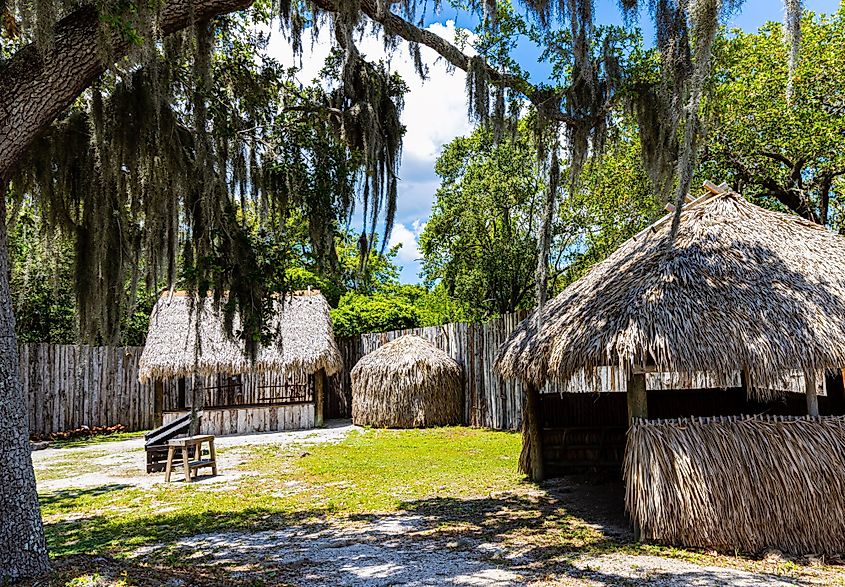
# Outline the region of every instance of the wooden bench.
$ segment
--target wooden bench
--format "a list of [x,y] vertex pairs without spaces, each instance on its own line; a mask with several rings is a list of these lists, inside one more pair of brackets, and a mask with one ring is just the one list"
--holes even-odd
[[[177,450],[181,452],[181,462],[184,472],[186,482],[190,483],[192,479],[192,471],[195,477],[199,469],[209,467],[212,471],[212,475],[217,475],[216,455],[213,435],[199,435],[168,440],[168,453],[165,476],[165,481],[170,482],[174,459]],[[203,458],[203,444],[208,444],[208,458]]]
[[[167,441],[178,436],[187,436],[190,428],[190,413],[145,434],[145,448],[147,459],[147,473],[165,471],[168,452],[168,448]],[[196,412],[197,421],[200,422],[202,415],[202,410]],[[181,455],[177,454],[175,458],[180,458]]]

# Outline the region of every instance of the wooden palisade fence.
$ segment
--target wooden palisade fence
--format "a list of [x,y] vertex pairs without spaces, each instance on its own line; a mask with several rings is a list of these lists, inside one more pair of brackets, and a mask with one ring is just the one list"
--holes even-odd
[[[42,435],[83,426],[106,426],[120,423],[130,430],[150,429],[153,425],[154,395],[152,384],[142,386],[138,381],[138,362],[144,347],[94,347],[71,345],[25,344],[20,346],[20,364],[25,396],[29,401],[30,433]],[[460,323],[338,338],[337,342],[344,361],[345,370],[330,379],[325,411],[327,418],[345,418],[351,415],[351,388],[348,373],[361,357],[382,345],[405,334],[416,334],[429,340],[456,360],[463,368],[464,424],[493,429],[518,429],[521,424],[523,388],[519,381],[505,380],[495,374],[493,366],[498,348],[525,315],[521,312],[492,319],[485,323]],[[604,368],[597,371],[597,379],[575,381],[565,386],[550,382],[542,392],[577,391],[625,391],[624,374],[613,369]],[[653,374],[647,376],[648,389],[687,389],[713,387],[706,374]],[[179,393],[177,380],[164,382],[165,409],[176,409],[174,402]],[[258,383],[244,376],[245,403],[254,401]],[[803,380],[785,382],[785,389],[803,389]],[[206,378],[205,386],[214,384],[213,378]],[[183,384],[189,393],[191,381]]]
[[29,404],[29,419],[30,433],[40,435],[87,426],[107,426],[121,423],[129,430],[150,429],[153,424],[153,385],[141,385],[138,381],[138,363],[144,347],[95,347],[80,345],[57,345],[40,343],[20,345],[20,371],[24,392]]

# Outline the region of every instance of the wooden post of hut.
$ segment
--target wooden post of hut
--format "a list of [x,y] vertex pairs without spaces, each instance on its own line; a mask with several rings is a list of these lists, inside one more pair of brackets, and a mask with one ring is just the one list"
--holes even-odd
[[819,416],[819,409],[815,371],[804,371],[805,382],[805,386],[807,405],[807,412],[809,416],[814,417]]
[[[628,420],[629,429],[633,424],[635,419],[642,419],[647,418],[648,414],[647,405],[646,379],[644,370],[636,368],[628,375],[626,392],[627,396]],[[634,521],[633,528],[634,539],[639,541],[641,536],[641,528]]]
[[153,412],[154,410],[153,427],[156,428],[162,426],[163,422],[164,386],[163,387],[163,381],[159,378],[154,379],[154,403]]
[[647,418],[648,414],[645,372],[636,369],[628,375],[627,382],[627,392],[628,422],[630,426],[636,418]]
[[544,474],[542,432],[540,424],[541,419],[540,412],[540,393],[538,387],[532,383],[527,383],[525,391],[526,397],[524,415],[523,451],[527,450],[528,454],[522,465],[524,470],[534,482],[539,482],[545,478]]
[[319,369],[314,376],[314,383],[315,387],[314,394],[315,407],[314,418],[314,423],[315,427],[320,427],[324,426],[324,415],[325,393],[327,382],[327,377],[325,369]]

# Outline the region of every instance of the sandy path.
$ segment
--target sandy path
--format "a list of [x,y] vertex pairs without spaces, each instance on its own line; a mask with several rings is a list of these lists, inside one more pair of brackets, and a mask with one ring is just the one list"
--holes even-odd
[[[49,448],[33,452],[32,457],[37,476],[48,477],[38,480],[38,491],[53,491],[74,488],[86,488],[117,484],[136,487],[148,488],[164,482],[164,473],[146,474],[146,457],[143,437],[123,441],[107,442],[72,448]],[[236,468],[244,461],[244,453],[235,449],[248,446],[269,445],[284,447],[340,442],[353,430],[361,430],[346,421],[332,421],[324,428],[316,429],[217,437],[214,444],[218,450],[218,475],[214,477],[201,477],[196,482],[206,484],[217,484],[226,483],[252,474]],[[63,475],[59,478],[52,478],[49,474],[57,469],[77,470],[74,474]],[[173,477],[175,483],[183,480],[178,469]]]

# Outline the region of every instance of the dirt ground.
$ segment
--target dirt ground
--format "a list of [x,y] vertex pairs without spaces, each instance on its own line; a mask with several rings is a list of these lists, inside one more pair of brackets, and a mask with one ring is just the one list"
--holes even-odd
[[[71,448],[49,448],[32,452],[32,457],[38,480],[39,492],[79,488],[90,488],[108,485],[117,482],[125,486],[148,488],[165,483],[163,474],[146,474],[146,457],[143,437],[134,439],[94,444],[90,446]],[[219,474],[214,477],[201,477],[199,482],[208,485],[224,484],[254,473],[237,469],[244,462],[245,449],[251,446],[271,445],[280,446],[302,446],[305,450],[308,445],[326,443],[339,442],[352,430],[360,429],[345,421],[334,421],[324,428],[318,429],[219,437],[215,439],[215,447],[218,452]],[[73,469],[73,474],[64,475],[56,472],[66,466]],[[173,482],[182,482],[181,472],[177,471],[172,476]]]
[[[780,559],[775,554],[770,573],[757,564],[753,571],[739,559],[723,558],[718,567],[679,557],[626,552],[632,541],[621,507],[621,486],[618,482],[590,483],[574,476],[515,493],[492,494],[473,500],[433,498],[399,513],[362,515],[351,518],[321,518],[279,529],[198,534],[174,542],[141,546],[125,559],[74,554],[58,562],[55,580],[31,585],[125,585],[127,576],[134,579],[129,584],[178,587],[224,585],[358,586],[362,587],[444,585],[490,586],[543,585],[623,585],[692,586],[731,585],[740,587],[845,584],[843,576],[827,567],[815,574],[810,567],[797,578],[787,578],[776,572]],[[142,438],[81,448],[48,449],[32,453],[41,492],[105,486],[116,482],[148,489],[163,482],[163,474],[145,475]],[[253,473],[236,469],[250,445],[267,444],[301,447],[340,441],[355,428],[347,423],[335,423],[326,429],[218,438],[221,475],[198,482],[212,488]],[[619,548],[603,551],[575,551],[555,545],[553,537],[539,542],[528,537],[538,533],[537,518],[520,515],[539,503],[548,513],[564,511],[602,532]],[[61,474],[68,459],[84,464],[80,474]],[[80,569],[90,573],[90,583],[66,583],[64,579],[77,576]],[[500,527],[486,522],[508,518]],[[526,540],[512,539],[524,531]]]

